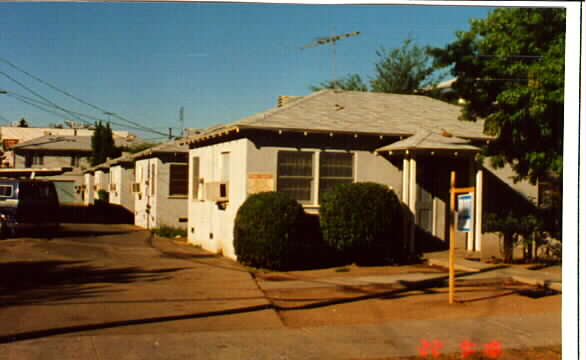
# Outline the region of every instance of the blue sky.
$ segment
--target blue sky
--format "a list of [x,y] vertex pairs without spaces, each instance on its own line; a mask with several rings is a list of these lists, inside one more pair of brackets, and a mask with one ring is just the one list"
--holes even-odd
[[[321,36],[360,31],[361,35],[339,41],[336,47],[336,77],[358,72],[365,80],[372,78],[377,49],[399,47],[408,36],[419,45],[442,46],[454,40],[456,30],[467,30],[469,18],[485,18],[491,7],[376,5],[302,5],[209,3],[0,3],[0,57],[44,80],[88,102],[165,133],[172,127],[177,135],[179,126],[179,108],[184,106],[185,127],[202,128],[215,124],[229,122],[274,106],[279,95],[308,95],[310,86],[332,78],[332,45],[301,49]],[[60,118],[4,95],[0,95],[0,123],[27,118],[35,127],[62,122]],[[62,107],[106,119],[105,115],[60,94],[26,76],[1,61],[0,70]],[[32,97],[31,93],[0,73],[0,89]],[[157,137],[151,134],[140,134],[146,137]]]

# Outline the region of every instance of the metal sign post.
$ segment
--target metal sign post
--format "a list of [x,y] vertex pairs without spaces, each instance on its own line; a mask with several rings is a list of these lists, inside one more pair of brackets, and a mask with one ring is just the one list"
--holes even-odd
[[[456,188],[456,171],[451,171],[450,188],[450,224],[449,257],[449,304],[453,304],[455,295],[455,240],[457,212],[456,209],[456,195],[464,193],[474,193],[475,187]],[[469,222],[463,221],[473,214],[471,208],[467,208],[468,211],[462,217],[462,222],[463,226],[459,226],[458,231],[470,231],[471,226]],[[463,201],[466,201],[471,204],[471,195],[470,198],[462,198]]]

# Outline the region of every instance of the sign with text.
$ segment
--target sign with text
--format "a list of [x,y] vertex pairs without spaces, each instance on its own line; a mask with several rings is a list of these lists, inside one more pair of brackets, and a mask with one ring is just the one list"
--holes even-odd
[[471,193],[465,193],[457,196],[457,209],[458,207],[457,216],[457,232],[471,232],[473,228],[473,217],[474,195]]
[[248,187],[247,185],[248,194],[257,194],[255,193],[274,191],[274,179],[272,174],[268,173],[248,173]]

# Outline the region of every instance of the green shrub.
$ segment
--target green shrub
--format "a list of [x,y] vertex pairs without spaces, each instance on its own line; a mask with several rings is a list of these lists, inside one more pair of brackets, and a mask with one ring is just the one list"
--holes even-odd
[[402,261],[405,254],[403,249],[402,222],[400,202],[394,192],[385,185],[365,182],[367,183],[341,184],[336,186],[322,196],[320,215],[320,223],[324,241],[334,248],[342,252],[348,262],[355,262],[359,264],[367,264],[394,263]]
[[152,230],[152,233],[156,234],[157,236],[169,238],[182,237],[186,237],[188,232],[184,229],[166,225],[162,225]]
[[303,237],[303,225],[305,214],[301,205],[287,194],[274,192],[265,192],[252,195],[242,205],[237,212],[234,229],[234,245],[238,261],[246,265],[277,270],[284,270],[293,268],[301,261],[303,249],[300,245]]
[[101,189],[97,191],[97,196],[99,201],[100,200],[106,202],[110,201],[109,200],[109,192],[103,189]]

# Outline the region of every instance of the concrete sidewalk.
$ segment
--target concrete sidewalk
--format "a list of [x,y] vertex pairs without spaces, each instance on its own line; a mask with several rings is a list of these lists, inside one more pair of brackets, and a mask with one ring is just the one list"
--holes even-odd
[[[456,280],[469,282],[480,281],[502,281],[509,280],[550,289],[561,292],[561,274],[542,272],[498,264],[486,264],[481,262],[466,260],[462,254],[458,254],[455,260]],[[312,279],[275,281],[256,278],[260,288],[264,290],[313,288],[320,287],[355,286],[384,285],[399,285],[407,282],[411,283],[435,281],[447,283],[447,273],[407,273],[391,275],[380,275],[358,276],[353,277],[343,276],[324,279]],[[429,265],[442,267],[447,269],[449,264],[447,252],[428,253],[426,259]]]
[[[464,272],[484,274],[491,274],[495,277],[509,279],[525,284],[543,287],[561,292],[562,290],[562,284],[561,273],[549,272],[541,272],[524,268],[517,267],[500,264],[487,264],[480,261],[476,261],[466,260],[464,251],[458,251],[455,258],[455,270]],[[448,251],[427,253],[425,257],[429,265],[443,267],[447,269],[449,265]],[[473,274],[465,277],[471,279],[483,277],[481,276],[477,277]]]
[[0,345],[0,353],[5,360],[51,359],[96,359],[276,359],[280,360],[299,359],[369,359],[386,357],[419,355],[423,342],[437,341],[442,347],[435,348],[443,354],[462,352],[461,343],[467,340],[475,344],[473,350],[483,352],[487,344],[492,343],[502,347],[504,353],[508,349],[561,344],[561,319],[558,312],[530,315],[454,320],[425,320],[395,321],[382,324],[340,327],[322,327],[291,329],[214,331],[135,335],[65,336]]

